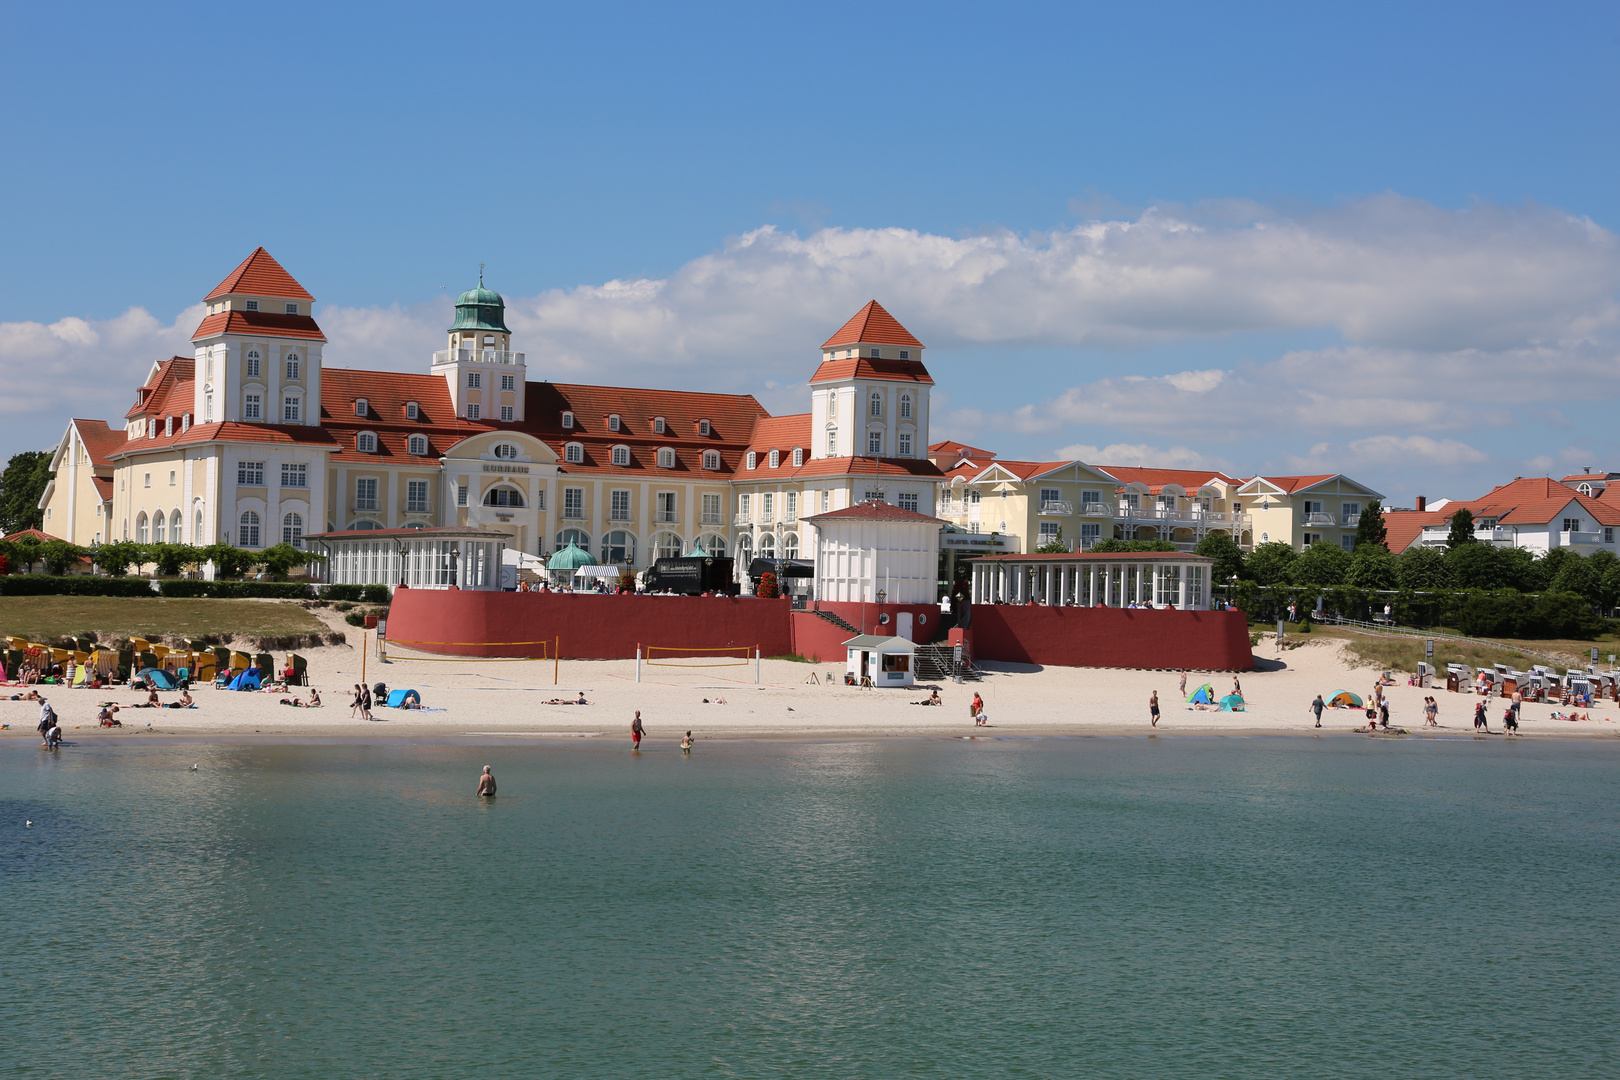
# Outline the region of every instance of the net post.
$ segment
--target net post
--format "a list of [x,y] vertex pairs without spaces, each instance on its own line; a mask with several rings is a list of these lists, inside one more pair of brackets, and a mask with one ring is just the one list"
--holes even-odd
[[639,642],[636,648],[635,680],[638,684],[641,680],[642,648]]
[[761,671],[761,648],[756,644],[755,652],[756,684],[760,683],[761,679],[760,675]]
[[560,635],[555,638],[553,651],[554,665],[554,686],[557,685],[560,675],[560,653],[557,647],[560,643]]

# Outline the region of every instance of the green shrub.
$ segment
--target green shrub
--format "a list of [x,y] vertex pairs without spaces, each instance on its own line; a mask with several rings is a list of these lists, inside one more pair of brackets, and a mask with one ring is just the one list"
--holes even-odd
[[363,602],[385,605],[390,603],[391,598],[388,586],[381,584],[363,585]]
[[65,596],[154,596],[149,580],[142,578],[108,578],[88,576],[8,575],[0,577],[0,596],[60,595]]
[[364,586],[352,584],[328,584],[320,587],[318,591],[320,597],[325,600],[357,602],[364,598]]
[[345,615],[345,622],[351,626],[364,627],[366,617],[364,612],[356,611],[351,611]]
[[174,579],[160,582],[159,587],[163,596],[174,598],[212,598],[307,599],[310,595],[310,585],[299,582],[245,581],[210,581],[190,579]]

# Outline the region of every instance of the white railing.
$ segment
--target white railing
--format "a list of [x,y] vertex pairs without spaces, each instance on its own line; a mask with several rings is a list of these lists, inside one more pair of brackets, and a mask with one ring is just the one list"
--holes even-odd
[[586,514],[583,508],[571,508],[565,506],[561,514],[561,518],[567,520],[586,520]]
[[751,512],[739,512],[734,516],[733,523],[734,526],[750,526],[753,522]]
[[491,349],[446,349],[436,351],[433,355],[433,363],[484,363],[525,366],[525,353]]
[[1306,513],[1304,523],[1308,525],[1317,525],[1330,526],[1336,524],[1334,517],[1330,514],[1321,512]]
[[633,521],[632,513],[627,509],[610,509],[609,520],[615,522],[629,522]]
[[1601,532],[1568,531],[1562,531],[1558,534],[1560,546],[1587,545],[1598,545],[1602,543],[1602,536]]
[[1082,502],[1081,514],[1085,516],[1112,517],[1116,516],[1115,508],[1099,502]]
[[1045,501],[1040,504],[1039,514],[1045,516],[1068,515],[1073,514],[1073,508],[1071,502],[1060,500]]
[[1343,516],[1342,525],[1347,528],[1358,528],[1361,517],[1360,513],[1353,514],[1346,514]]
[[679,516],[677,511],[660,510],[656,512],[655,519],[656,523],[678,523]]
[[701,516],[701,524],[707,526],[723,526],[725,522],[724,515],[719,513],[703,513]]

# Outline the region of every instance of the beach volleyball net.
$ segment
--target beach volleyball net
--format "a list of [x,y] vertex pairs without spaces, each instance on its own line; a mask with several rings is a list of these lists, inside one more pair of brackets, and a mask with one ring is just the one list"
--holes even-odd
[[[412,661],[458,663],[520,662],[556,659],[556,639],[550,640],[514,642],[468,642],[409,640],[378,636],[377,643],[379,659],[390,661]],[[469,655],[446,655],[433,650],[444,647],[476,647],[482,649],[499,649],[510,654],[499,656]]]
[[688,646],[643,646],[644,663],[652,666],[698,669],[745,666],[753,662],[758,646],[741,645],[709,648],[696,648]]

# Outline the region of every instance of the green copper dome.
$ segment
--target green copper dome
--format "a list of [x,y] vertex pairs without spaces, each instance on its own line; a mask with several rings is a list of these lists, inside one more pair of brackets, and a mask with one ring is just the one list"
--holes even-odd
[[511,334],[504,322],[504,301],[499,294],[484,287],[481,281],[479,286],[461,294],[456,303],[456,319],[449,331],[485,331]]
[[554,571],[573,571],[585,566],[597,565],[597,560],[586,551],[571,542],[567,546],[555,552],[548,561],[548,569]]

